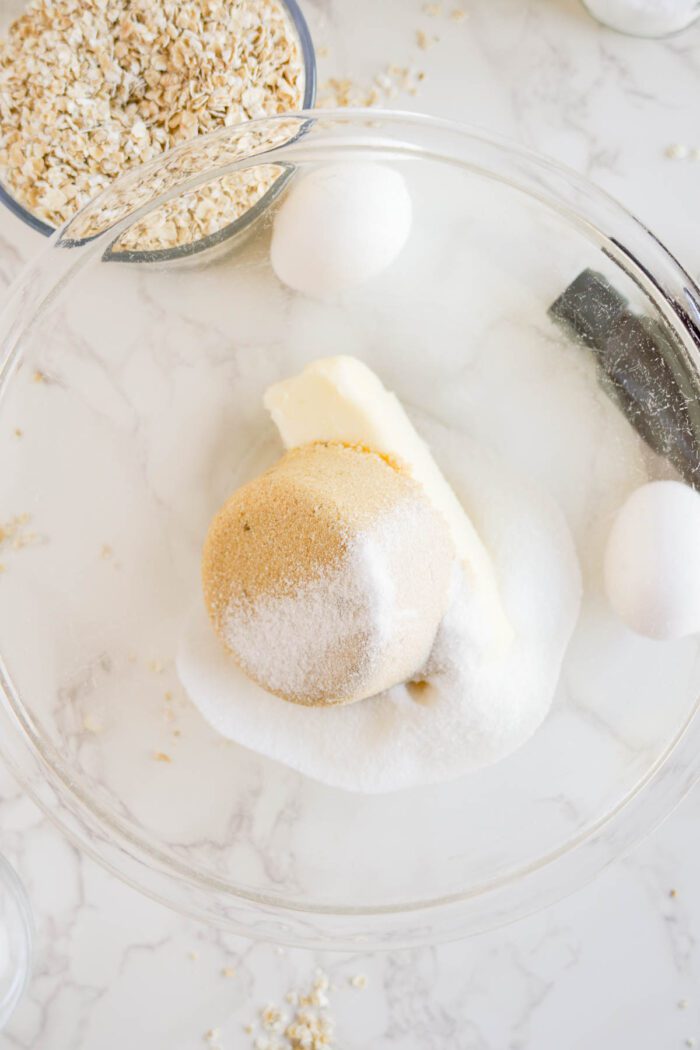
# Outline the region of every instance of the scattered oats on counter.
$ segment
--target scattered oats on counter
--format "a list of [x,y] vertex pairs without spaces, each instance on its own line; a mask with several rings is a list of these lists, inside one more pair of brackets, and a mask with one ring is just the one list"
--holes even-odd
[[309,1009],[299,1010],[294,1020],[287,1028],[285,1033],[291,1050],[322,1050],[326,1048],[330,1050],[335,1046],[332,1022],[326,1017],[308,1010]]
[[41,542],[42,538],[39,534],[27,530],[31,517],[27,512],[13,517],[4,522],[0,522],[0,551],[5,547],[16,551]]
[[23,14],[13,22],[0,45],[0,177],[18,201],[50,225],[60,225],[125,170],[200,134],[254,118],[300,109],[304,91],[304,70],[297,33],[281,0],[31,0]]
[[418,29],[416,32],[416,42],[418,47],[422,50],[426,50],[434,43],[438,42],[438,38],[434,36],[429,36],[423,29]]
[[700,146],[691,146],[681,143],[673,143],[666,147],[665,151],[665,156],[672,160],[684,161],[689,160],[695,162],[700,161]]
[[[253,1039],[253,1050],[335,1050],[333,1019],[328,1010],[329,1002],[327,994],[330,984],[328,976],[319,969],[315,975],[310,987],[306,992],[290,991],[285,997],[285,1001],[295,1009],[290,1020],[281,1009],[273,1005],[266,1006],[260,1012],[260,1021],[263,1033]],[[255,1032],[254,1025],[244,1025],[244,1031],[252,1037]]]
[[263,1028],[269,1032],[280,1032],[287,1019],[280,1009],[269,1003],[261,1012],[260,1017]]
[[206,1043],[210,1046],[211,1050],[223,1050],[221,1042],[221,1030],[218,1028],[212,1028],[205,1032],[203,1038]]
[[[27,512],[13,517],[4,522],[0,522],[0,553],[12,551],[18,551],[30,546],[40,544],[45,541],[45,537],[28,529],[31,517]],[[6,573],[8,565],[3,560],[0,564],[0,574]]]
[[99,735],[103,730],[103,725],[89,713],[83,717],[83,727],[87,733],[88,732],[94,735]]
[[354,989],[363,990],[367,987],[368,979],[366,975],[362,973],[359,973],[350,978],[349,982]]
[[[172,763],[172,758],[166,753],[158,751],[154,753],[154,760],[158,762],[165,763]],[[195,959],[195,953],[191,953],[190,957]]]
[[419,85],[425,80],[425,73],[410,66],[400,66],[392,64],[375,75],[370,85],[358,84],[350,78],[331,77],[323,85],[320,92],[317,108],[322,109],[330,108],[371,107],[385,103],[404,94],[416,96]]

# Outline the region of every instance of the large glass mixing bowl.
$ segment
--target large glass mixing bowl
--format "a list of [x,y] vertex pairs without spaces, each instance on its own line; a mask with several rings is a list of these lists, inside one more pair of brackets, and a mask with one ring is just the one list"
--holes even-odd
[[[0,749],[35,797],[75,842],[133,885],[177,909],[255,937],[328,947],[391,946],[459,937],[514,919],[559,897],[590,877],[668,812],[698,775],[700,664],[696,638],[658,644],[634,636],[617,622],[605,603],[600,565],[611,518],[631,488],[649,477],[696,476],[699,291],[658,241],[621,207],[572,172],[473,130],[414,116],[342,111],[273,118],[196,141],[125,177],[49,242],[15,287],[1,320],[0,430],[0,563]],[[268,384],[329,353],[351,353],[367,361],[402,399],[417,426],[442,427],[458,457],[462,439],[477,442],[558,501],[569,521],[583,570],[585,600],[550,716],[526,746],[501,763],[448,783],[370,797],[332,789],[222,739],[204,722],[179,685],[174,664],[180,633],[199,594],[199,554],[210,516],[232,489],[280,452],[260,398]],[[270,230],[279,198],[241,234],[167,265],[122,249],[178,201],[225,175],[275,164],[287,174],[285,193],[316,166],[360,158],[389,164],[404,175],[414,204],[411,237],[397,262],[373,280],[328,302],[306,298],[281,285],[269,265]],[[596,346],[615,322],[611,296],[631,319],[616,371],[602,368]],[[549,307],[584,270],[603,276],[584,281],[557,323]]]

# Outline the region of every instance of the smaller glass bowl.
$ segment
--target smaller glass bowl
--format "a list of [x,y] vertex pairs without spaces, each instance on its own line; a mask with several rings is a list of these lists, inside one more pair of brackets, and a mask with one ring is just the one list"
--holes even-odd
[[644,38],[662,38],[684,31],[700,17],[700,0],[676,0],[675,6],[655,11],[649,7],[645,11],[640,5],[632,3],[628,0],[582,0],[584,6],[591,15],[601,24],[616,31],[630,36]]
[[[265,193],[248,209],[231,222],[205,237],[173,247],[151,250],[127,250],[113,253],[113,261],[136,262],[166,262],[195,255],[248,230],[276,199],[286,184],[291,172],[285,168]],[[312,109],[316,101],[317,75],[315,52],[311,34],[305,18],[296,0],[282,0],[297,34],[304,68],[304,92],[302,110]],[[7,188],[0,181],[0,201],[15,215],[36,231],[46,236],[52,235],[56,228],[47,223],[18,202]]]
[[15,1009],[27,984],[30,972],[33,934],[30,906],[23,886],[14,870],[4,857],[0,856],[0,1031],[4,1028]]

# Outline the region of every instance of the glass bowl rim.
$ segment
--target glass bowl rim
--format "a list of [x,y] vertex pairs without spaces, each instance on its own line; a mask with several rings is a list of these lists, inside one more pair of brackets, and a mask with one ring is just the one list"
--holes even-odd
[[19,950],[16,969],[6,995],[0,1003],[0,1030],[2,1030],[12,1015],[28,984],[31,975],[32,959],[32,950],[34,938],[34,924],[28,896],[23,883],[13,866],[4,855],[0,854],[0,880],[6,893],[12,898],[21,928]]
[[[129,884],[176,910],[249,936],[293,945],[331,949],[388,948],[451,940],[508,923],[559,899],[589,879],[664,818],[700,776],[700,721],[696,716],[697,706],[659,757],[619,803],[561,846],[485,886],[438,898],[371,907],[300,902],[242,890],[213,875],[200,873],[156,848],[96,808],[38,740],[3,668],[0,654],[0,751],[30,794],[75,844]],[[370,109],[344,109],[288,113],[245,123],[245,129],[296,119],[301,123],[328,121],[366,128],[367,124],[440,130],[509,162],[518,161],[517,175],[509,179],[475,164],[474,169],[538,200],[561,215],[595,232],[613,261],[633,267],[629,275],[671,321],[700,375],[700,290],[667,249],[622,205],[575,171],[536,152],[464,124],[401,111]],[[0,317],[0,337],[6,345],[0,358],[0,390],[20,333],[13,316],[43,259],[61,244],[58,230],[15,283]],[[547,190],[526,189],[527,176],[547,176]],[[90,240],[93,247],[112,238],[119,223]],[[451,153],[426,150],[423,154],[434,159],[455,160]],[[143,169],[158,167],[159,158],[122,176],[125,181]],[[235,126],[202,138],[212,138],[236,132]],[[165,193],[148,203],[153,209],[170,195]],[[177,898],[180,886],[191,895],[188,901]],[[190,149],[197,140],[179,145],[178,150]],[[245,156],[228,167],[246,166]],[[585,200],[584,212],[577,194]]]

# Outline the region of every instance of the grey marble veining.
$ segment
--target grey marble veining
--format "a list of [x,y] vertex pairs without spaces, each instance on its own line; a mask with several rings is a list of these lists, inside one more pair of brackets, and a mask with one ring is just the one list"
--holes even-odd
[[[512,927],[460,943],[383,955],[333,956],[248,943],[178,916],[142,897],[77,852],[3,773],[0,808],[3,848],[26,882],[35,914],[37,931],[35,971],[28,993],[0,1042],[0,1049],[38,1050],[195,1050],[208,1029],[220,1027],[225,1050],[244,1050],[253,1043],[242,1027],[268,1002],[279,1002],[290,988],[307,986],[317,964],[326,969],[337,988],[331,995],[342,1050],[505,1050],[588,1050],[593,1046],[640,1050],[700,1045],[700,880],[700,793],[697,789],[649,839],[574,896]],[[329,50],[320,62],[320,79],[337,74],[367,84],[386,64],[411,65],[427,73],[417,96],[399,95],[391,104],[473,123],[560,158],[618,197],[662,238],[690,269],[700,269],[694,206],[700,184],[700,161],[671,161],[664,153],[672,142],[700,147],[700,26],[667,41],[636,41],[599,28],[575,0],[463,0],[469,16],[459,23],[446,16],[461,0],[444,4],[444,15],[431,17],[413,0],[306,0],[316,42]],[[41,246],[42,240],[6,213],[0,214],[0,284],[6,285]],[[415,44],[419,27],[440,38],[425,52]],[[369,979],[365,990],[353,988],[349,979],[361,972]]]

